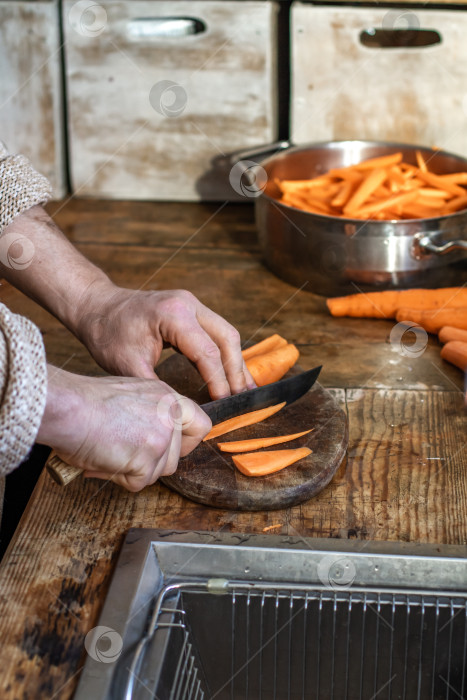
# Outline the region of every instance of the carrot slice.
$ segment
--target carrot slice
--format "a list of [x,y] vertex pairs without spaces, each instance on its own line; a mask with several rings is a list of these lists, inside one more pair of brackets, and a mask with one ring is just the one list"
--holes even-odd
[[398,164],[402,161],[402,153],[400,152],[399,152],[385,156],[381,156],[370,159],[365,160],[358,164],[349,167],[358,170],[364,170],[378,168],[382,168]]
[[277,381],[283,377],[286,373],[296,362],[299,356],[299,352],[295,345],[289,343],[284,346],[275,349],[267,353],[256,355],[246,360],[246,365],[257,385],[262,386]]
[[441,350],[441,357],[445,360],[453,364],[465,372],[467,369],[467,343],[454,340],[447,343]]
[[447,325],[462,329],[467,330],[467,307],[463,308],[446,307],[445,308],[423,309],[400,308],[396,314],[396,320],[399,322],[407,321],[419,324],[428,332],[433,333],[438,333],[441,328]]
[[342,212],[347,216],[351,216],[352,212],[358,210],[368,199],[371,194],[380,187],[387,178],[387,174],[386,170],[382,168],[371,170],[344,207]]
[[285,406],[286,402],[282,402],[282,403],[262,409],[246,413],[219,423],[213,427],[209,433],[204,437],[203,441],[206,441],[232,431],[260,422],[281,410]]
[[235,465],[242,473],[248,476],[264,476],[276,472],[285,468],[309,455],[312,451],[307,447],[288,450],[283,450],[260,452],[247,453],[236,456],[232,458]]
[[[445,306],[454,307],[467,307],[467,288],[461,287],[451,287],[430,290],[426,289],[416,289],[395,291],[390,289],[386,291],[355,294],[342,297],[328,298],[327,303],[328,309],[333,316],[346,316],[368,318],[394,318],[398,309],[402,307],[417,309],[428,308],[432,309]],[[443,324],[447,326],[456,324]]]
[[282,337],[278,334],[274,334],[261,341],[241,351],[244,359],[245,360],[249,359],[254,356],[266,353],[274,349],[287,345],[287,340]]
[[438,337],[441,343],[445,343],[456,340],[467,343],[467,330],[463,330],[450,326],[445,326],[439,330]]
[[305,431],[293,434],[287,435],[264,438],[259,438],[240,441],[224,442],[218,443],[217,445],[222,451],[232,453],[242,453],[267,447],[286,442],[292,441],[309,433],[313,429],[310,429]]

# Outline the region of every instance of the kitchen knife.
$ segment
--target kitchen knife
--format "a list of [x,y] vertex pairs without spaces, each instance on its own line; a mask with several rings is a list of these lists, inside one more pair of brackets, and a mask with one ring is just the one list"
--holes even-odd
[[[221,399],[205,403],[200,406],[210,418],[213,425],[236,416],[283,402],[290,404],[304,395],[314,384],[321,370],[320,366],[286,379]],[[52,455],[47,464],[47,469],[52,478],[60,485],[65,485],[81,474],[83,470],[67,464],[56,455]]]

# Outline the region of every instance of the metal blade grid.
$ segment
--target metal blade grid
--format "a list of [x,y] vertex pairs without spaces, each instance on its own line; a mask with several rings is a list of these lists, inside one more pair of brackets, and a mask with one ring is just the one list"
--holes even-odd
[[183,591],[181,597],[187,635],[195,647],[206,683],[206,697],[218,700],[303,700],[313,698],[324,700],[369,700],[375,698],[410,700],[452,700],[466,697],[467,603],[465,599],[439,595],[392,592],[322,590],[318,591],[262,590],[260,585],[243,584],[224,596],[202,591]]

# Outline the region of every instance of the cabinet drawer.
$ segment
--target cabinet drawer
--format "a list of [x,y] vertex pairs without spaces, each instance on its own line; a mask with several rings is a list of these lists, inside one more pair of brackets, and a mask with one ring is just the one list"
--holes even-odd
[[[467,64],[466,59],[467,13],[453,10],[385,9],[337,7],[317,7],[295,2],[292,9],[292,140],[297,143],[338,139],[368,139],[398,141],[438,147],[467,156]],[[416,46],[420,42],[436,40],[436,33],[441,41],[424,46]],[[403,45],[388,47],[383,45],[397,42]]]
[[4,141],[11,153],[22,153],[30,159],[35,168],[50,179],[55,198],[65,195],[65,165],[62,108],[62,91],[59,14],[57,2],[0,2],[0,139]]
[[271,2],[137,0],[121,2],[103,1],[94,14],[77,14],[75,0],[64,0],[64,20],[72,187],[76,194],[123,198],[184,200],[237,198],[229,183],[225,156],[230,152],[276,139],[275,67],[275,46],[276,4]]

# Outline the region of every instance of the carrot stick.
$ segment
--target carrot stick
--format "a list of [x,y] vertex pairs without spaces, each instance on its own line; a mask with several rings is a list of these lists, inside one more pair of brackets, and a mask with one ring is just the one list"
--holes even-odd
[[439,189],[445,190],[449,192],[454,195],[459,195],[457,196],[465,195],[465,190],[461,187],[453,183],[446,180],[442,180],[439,176],[433,173],[429,172],[424,172],[419,170],[416,176],[428,184],[429,184]]
[[377,168],[383,168],[394,165],[399,164],[402,160],[402,155],[401,151],[390,155],[377,157],[363,161],[360,163],[349,167],[359,170],[365,170]]
[[202,440],[206,441],[232,431],[260,422],[266,419],[279,411],[285,406],[286,402],[282,402],[282,403],[262,409],[247,413],[227,420],[217,424],[211,430]]
[[264,476],[281,470],[302,459],[310,454],[311,450],[307,447],[295,449],[248,453],[235,456],[232,458],[235,465],[242,473],[248,476]]
[[259,449],[295,440],[309,433],[313,429],[310,429],[305,431],[294,434],[265,438],[259,438],[241,441],[223,442],[216,444],[223,452],[237,453],[241,453]]
[[386,170],[382,168],[378,168],[370,171],[366,177],[359,186],[343,209],[344,214],[348,216],[353,212],[357,210],[367,201],[369,197],[387,178],[387,174]]
[[355,214],[365,217],[380,211],[386,209],[411,201],[416,198],[417,194],[416,189],[393,195],[387,199],[376,203],[367,205],[355,211]]
[[450,326],[445,326],[439,330],[438,337],[441,343],[445,343],[455,340],[467,343],[467,331],[463,330]]
[[348,200],[351,194],[353,189],[353,185],[352,181],[348,180],[343,182],[341,188],[331,201],[331,204],[333,207],[340,208],[344,206]]
[[398,309],[402,307],[409,307],[413,309],[419,309],[428,308],[432,309],[445,306],[454,307],[467,307],[467,287],[452,287],[431,290],[421,289],[401,290],[397,291],[391,290],[361,294],[356,294],[342,297],[328,298],[327,303],[328,309],[333,316],[346,316],[368,318],[394,318]]
[[261,341],[241,351],[245,361],[256,355],[263,354],[279,347],[287,345],[287,340],[286,340],[278,334],[274,334]]
[[441,328],[447,325],[467,330],[467,307],[446,307],[442,308],[428,309],[399,308],[396,314],[396,320],[399,322],[407,321],[419,324],[428,332],[433,333],[438,333]]
[[416,159],[418,167],[424,172],[427,172],[428,169],[421,153],[419,150],[416,150]]
[[453,340],[446,343],[441,351],[441,357],[445,360],[453,364],[465,372],[467,369],[467,343],[457,340]]
[[283,377],[286,373],[296,362],[299,356],[299,352],[295,345],[291,344],[277,348],[267,353],[254,356],[246,360],[246,365],[257,385],[262,386],[277,381]]

